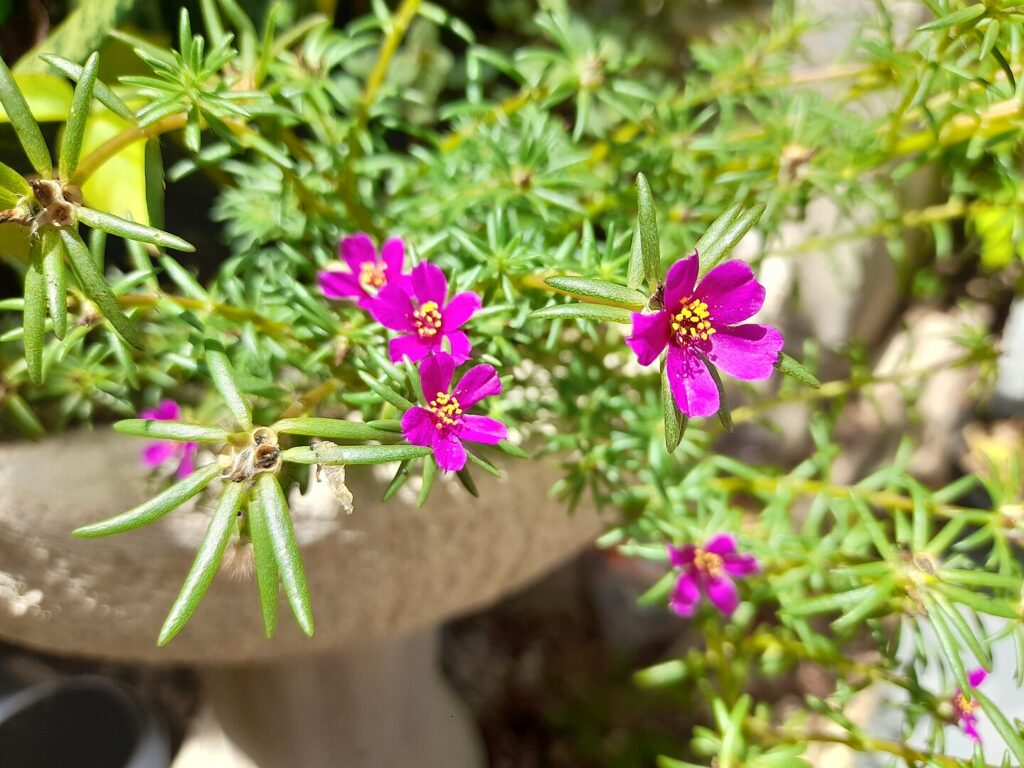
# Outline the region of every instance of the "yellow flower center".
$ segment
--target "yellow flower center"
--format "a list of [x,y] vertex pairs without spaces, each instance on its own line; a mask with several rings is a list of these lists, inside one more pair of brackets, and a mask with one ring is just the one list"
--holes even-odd
[[954,702],[956,709],[963,714],[969,715],[976,711],[979,706],[978,702],[974,700],[968,701],[962,692],[956,695]]
[[430,402],[429,409],[436,417],[436,429],[439,430],[457,425],[462,416],[463,411],[457,398],[445,392],[438,392]]
[[363,289],[369,291],[371,290],[376,291],[383,287],[387,282],[386,273],[386,265],[376,262],[366,261],[360,267],[359,282]]
[[723,559],[720,555],[698,548],[694,555],[694,565],[703,574],[711,578],[717,578],[724,572],[724,564]]
[[717,332],[711,322],[707,303],[699,299],[692,299],[683,302],[680,310],[672,317],[671,326],[677,344],[682,345],[698,341],[706,341]]
[[413,320],[414,327],[421,338],[431,338],[441,331],[442,323],[442,318],[437,303],[432,301],[428,301],[423,303],[418,309],[414,311]]

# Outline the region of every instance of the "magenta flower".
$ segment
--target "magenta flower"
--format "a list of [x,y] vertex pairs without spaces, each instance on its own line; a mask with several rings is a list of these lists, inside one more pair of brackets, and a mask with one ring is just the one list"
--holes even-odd
[[501,383],[494,368],[486,364],[476,365],[465,373],[452,392],[451,385],[456,364],[452,355],[439,351],[422,362],[419,368],[423,393],[428,402],[427,407],[417,406],[405,412],[401,422],[404,436],[410,444],[431,447],[439,467],[446,471],[457,471],[463,468],[468,458],[462,441],[496,444],[508,437],[505,424],[489,417],[464,413],[483,398],[502,392]]
[[627,340],[642,365],[650,365],[668,345],[667,374],[673,397],[681,412],[689,417],[710,416],[718,411],[720,404],[719,392],[708,366],[713,365],[738,379],[759,380],[769,377],[783,345],[782,335],[775,328],[753,324],[735,325],[750,317],[762,307],[765,294],[763,286],[757,282],[749,265],[739,260],[727,261],[714,268],[698,283],[699,260],[695,252],[691,257],[676,261],[667,274],[663,300],[664,309],[654,314],[633,313],[633,333]]
[[390,360],[398,362],[406,355],[413,361],[419,361],[433,352],[442,351],[445,339],[450,346],[450,352],[457,366],[469,358],[471,345],[465,333],[459,330],[481,306],[480,298],[474,292],[462,292],[447,300],[448,287],[446,279],[440,268],[426,261],[416,266],[411,272],[411,292],[409,293],[394,285],[386,285],[380,292],[376,299],[368,303],[368,309],[376,320],[386,327],[406,334],[391,340],[389,350]]
[[680,572],[670,600],[671,609],[681,617],[687,618],[694,615],[703,595],[724,615],[731,615],[738,605],[739,596],[732,577],[743,577],[759,571],[759,563],[753,555],[737,554],[735,538],[723,532],[710,537],[702,547],[688,545],[678,548],[671,545],[667,547],[670,561]]
[[[978,717],[975,713],[979,705],[975,699],[968,700],[961,688],[957,689],[951,700],[954,711],[961,727],[970,739],[980,742],[980,736],[977,730]],[[987,672],[982,668],[976,668],[968,673],[968,680],[970,688],[975,688],[981,685],[987,676]]]
[[408,274],[402,274],[404,258],[404,244],[401,238],[391,238],[384,243],[379,254],[372,240],[367,234],[361,232],[342,239],[339,244],[339,257],[348,269],[318,272],[320,288],[325,296],[332,299],[353,298],[358,299],[357,305],[365,309],[386,285],[396,285],[404,290],[408,288]]
[[[175,459],[179,461],[176,473],[179,478],[191,474],[194,470],[194,457],[199,445],[194,442],[181,442],[170,440],[160,440],[147,444],[144,448],[141,455],[143,463],[150,467],[154,467]],[[148,419],[176,421],[180,419],[181,413],[180,406],[174,400],[166,399],[157,404],[155,408],[142,410],[139,414],[139,418]]]

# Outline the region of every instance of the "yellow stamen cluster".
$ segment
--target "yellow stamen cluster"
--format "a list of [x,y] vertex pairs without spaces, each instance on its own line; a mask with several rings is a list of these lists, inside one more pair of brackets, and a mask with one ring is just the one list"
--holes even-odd
[[681,310],[672,317],[671,326],[678,344],[682,344],[695,341],[706,341],[717,332],[711,322],[707,303],[699,299],[693,299],[687,302],[683,302]]
[[367,261],[360,266],[359,282],[362,287],[367,290],[371,289],[378,290],[386,284],[387,280],[385,272],[386,266],[377,262]]
[[457,398],[445,392],[438,392],[430,402],[429,406],[429,410],[434,413],[437,418],[436,425],[436,429],[439,430],[457,425],[463,413],[463,411]]
[[426,301],[413,313],[413,323],[416,330],[421,338],[431,338],[441,331],[442,323],[442,318],[437,303],[432,301]]
[[724,572],[724,564],[723,559],[720,555],[698,548],[694,555],[694,565],[700,572],[712,578],[717,578]]
[[954,700],[954,704],[956,708],[960,713],[969,715],[974,713],[979,707],[978,701],[974,700],[968,701],[963,693],[958,693]]

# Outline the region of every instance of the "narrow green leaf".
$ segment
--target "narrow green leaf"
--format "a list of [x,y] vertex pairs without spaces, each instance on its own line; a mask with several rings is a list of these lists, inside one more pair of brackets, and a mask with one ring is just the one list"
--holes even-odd
[[717,217],[698,240],[695,246],[695,250],[701,258],[701,262],[703,265],[703,255],[711,246],[715,242],[721,239],[743,210],[741,205],[737,204],[730,207]]
[[248,511],[249,529],[254,555],[255,570],[262,615],[267,638],[272,638],[276,632],[278,613],[279,575],[266,516],[262,507],[260,498],[257,493],[250,498]]
[[972,692],[972,698],[977,698],[986,714],[1001,737],[1020,765],[1024,765],[1024,741],[1018,731],[1005,716],[999,706],[976,688]]
[[158,261],[168,277],[182,292],[184,296],[205,301],[209,300],[209,295],[201,285],[188,270],[171,257],[164,255],[160,255]]
[[312,636],[314,627],[307,582],[295,536],[292,520],[284,494],[276,477],[268,472],[258,475],[257,488],[261,507],[265,515],[268,533],[275,559],[290,607],[300,627],[308,636]]
[[37,173],[45,178],[50,178],[53,170],[52,160],[43,135],[11,73],[6,64],[0,58],[0,101],[24,150],[29,161]]
[[32,191],[26,179],[19,173],[5,164],[0,163],[0,188],[9,192],[9,198],[13,200],[30,195]]
[[346,446],[319,444],[313,447],[305,446],[294,447],[284,450],[281,455],[284,462],[312,465],[317,464],[377,464],[395,461],[403,461],[423,457],[432,453],[432,449],[424,446],[402,445],[378,445]]
[[225,550],[235,528],[236,517],[247,488],[242,483],[225,483],[218,506],[212,518],[179,594],[169,612],[158,637],[157,645],[164,646],[178,634],[194,613],[199,603],[205,595],[219,567]]
[[601,280],[573,277],[554,277],[544,280],[546,284],[556,289],[578,297],[599,299],[617,304],[631,309],[640,310],[646,305],[648,299],[646,295],[637,290]]
[[387,487],[382,497],[382,502],[386,502],[393,498],[410,477],[408,467],[410,460],[406,460],[401,462],[394,476]]
[[35,413],[24,399],[16,393],[9,393],[4,399],[2,404],[8,415],[17,425],[23,436],[32,440],[39,440],[46,434],[46,430]]
[[374,393],[387,402],[404,412],[414,407],[414,404],[388,386],[375,380],[370,374],[364,371],[357,371],[360,377]]
[[498,445],[499,449],[509,455],[523,459],[530,458],[530,455],[520,447],[507,440],[503,440]]
[[815,389],[822,387],[820,381],[805,367],[800,363],[791,357],[781,352],[775,364],[776,369],[781,373],[794,379],[800,383]]
[[124,532],[147,525],[180,506],[203,490],[220,472],[220,468],[215,463],[202,467],[153,498],[123,513],[92,524],[80,527],[73,531],[73,536],[87,538],[100,537]]
[[655,289],[660,279],[660,245],[657,222],[657,215],[652,193],[644,173],[638,173],[636,178],[638,209],[637,224],[640,235],[640,245],[645,277],[651,292]]
[[422,479],[422,484],[417,501],[417,506],[422,507],[425,503],[428,497],[436,476],[437,464],[433,456],[427,456],[423,462]]
[[667,372],[663,370],[661,378],[662,399],[666,449],[670,455],[676,450],[685,432],[688,422],[688,418],[682,414],[675,401],[669,382]]
[[966,691],[970,688],[960,646],[947,622],[943,613],[937,607],[929,594],[924,593],[923,598],[925,605],[928,610],[928,618],[938,640],[941,653],[961,690]]
[[930,595],[932,601],[929,606],[929,610],[939,610],[954,629],[959,637],[970,650],[980,664],[991,672],[993,662],[990,649],[982,643],[976,630],[969,625],[966,619],[958,609],[950,603],[948,599],[940,593],[936,592]]
[[333,440],[392,440],[397,437],[394,433],[373,428],[366,423],[314,417],[282,419],[270,427],[276,432],[312,436]]
[[29,375],[34,384],[42,383],[42,359],[46,324],[46,289],[43,268],[43,238],[38,238],[30,245],[30,257],[24,280],[23,339],[25,357]]
[[213,383],[228,407],[239,427],[246,431],[252,430],[253,426],[250,409],[237,382],[235,372],[225,351],[220,343],[209,338],[205,343],[206,361]]
[[[118,116],[127,121],[134,122],[135,118],[133,113],[124,101],[111,89],[100,80],[96,79],[93,88],[93,94],[100,102]],[[76,83],[82,79],[84,71],[82,66],[62,57],[51,54],[42,54],[40,58],[54,68]]]
[[631,324],[632,320],[631,311],[622,308],[596,304],[572,303],[549,306],[536,310],[529,315],[530,319],[537,320],[577,319],[601,322],[612,322],[624,324]]
[[718,391],[720,403],[717,415],[722,426],[727,432],[731,432],[733,428],[730,405],[729,405],[725,389],[719,372],[716,366],[709,360],[702,356],[705,364],[710,373]]
[[953,602],[965,605],[979,612],[1014,620],[1020,619],[1014,606],[1005,600],[996,600],[976,590],[968,589],[948,583],[939,583],[937,589]]
[[71,179],[77,167],[88,117],[90,112],[98,65],[98,54],[94,52],[88,58],[83,69],[82,74],[76,85],[70,110],[64,129],[59,156],[59,171],[62,179]]
[[697,249],[700,263],[700,276],[704,275],[725,258],[744,236],[760,219],[767,207],[763,204],[758,204],[750,208],[740,210],[734,218],[725,225],[713,240],[705,241],[711,229],[699,240]]
[[79,220],[91,227],[101,229],[107,232],[124,238],[181,251],[192,252],[196,249],[185,240],[164,231],[147,226],[104,212],[84,207],[77,208],[77,216]]
[[473,451],[467,449],[466,451],[468,459],[475,464],[481,467],[484,471],[493,476],[500,479],[502,476],[501,470],[489,461]]
[[103,315],[125,341],[137,349],[142,349],[141,336],[133,324],[122,311],[110,287],[105,280],[103,274],[98,270],[89,250],[76,232],[66,229],[60,229],[60,235],[66,252],[84,293],[99,307]]
[[64,260],[64,249],[56,235],[50,235],[44,244],[43,273],[46,285],[47,302],[54,332],[58,339],[63,339],[67,331],[67,299],[66,276]]
[[892,595],[895,587],[895,577],[889,576],[873,585],[863,598],[856,603],[838,619],[832,622],[832,627],[838,631],[845,631],[859,624],[868,618],[886,603]]
[[627,287],[633,289],[639,289],[644,280],[644,271],[643,252],[641,246],[640,233],[639,226],[635,227],[631,241],[631,253],[627,268]]
[[113,426],[116,432],[162,440],[187,441],[205,443],[223,443],[228,441],[229,433],[225,430],[218,428],[166,420],[132,419],[117,421]]
[[794,616],[804,616],[844,609],[848,606],[858,603],[874,591],[874,585],[868,585],[843,592],[804,598],[799,601],[784,606],[785,613]]
[[918,31],[928,31],[944,29],[958,25],[967,24],[978,19],[986,13],[986,7],[982,4],[975,4],[936,19],[918,27]]
[[465,489],[475,498],[479,498],[479,492],[468,466],[464,466],[462,469],[457,471],[456,474],[458,479]]

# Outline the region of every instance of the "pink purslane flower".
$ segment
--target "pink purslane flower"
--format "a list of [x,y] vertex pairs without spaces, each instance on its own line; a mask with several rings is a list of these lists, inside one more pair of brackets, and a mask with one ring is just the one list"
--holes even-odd
[[339,255],[345,269],[329,271],[322,271],[318,273],[320,287],[325,297],[333,299],[353,298],[358,300],[357,305],[365,309],[386,285],[394,285],[406,291],[408,284],[408,274],[403,274],[404,244],[400,238],[391,238],[384,243],[379,254],[371,238],[366,234],[361,232],[342,239],[339,244]]
[[[143,463],[151,467],[155,467],[172,460],[178,460],[177,477],[183,477],[189,475],[194,471],[194,458],[199,444],[193,442],[181,442],[169,440],[160,440],[148,444],[144,448],[141,455]],[[181,418],[181,409],[177,402],[168,399],[160,402],[155,408],[142,410],[139,414],[140,418],[146,419],[176,421]]]
[[446,471],[457,471],[463,468],[468,458],[462,441],[496,444],[508,437],[505,424],[486,416],[467,414],[467,410],[484,398],[502,392],[501,383],[494,368],[485,364],[476,365],[464,374],[452,391],[451,386],[456,363],[452,355],[441,351],[421,362],[419,369],[423,393],[428,405],[414,407],[404,413],[401,423],[405,438],[410,444],[431,447],[439,467]]
[[667,346],[667,375],[674,399],[681,412],[689,417],[710,416],[718,411],[720,404],[719,392],[708,366],[713,365],[738,379],[759,380],[769,377],[783,345],[783,338],[775,328],[754,324],[737,324],[749,318],[761,308],[765,295],[764,287],[757,282],[749,265],[739,260],[726,261],[714,268],[698,283],[699,259],[695,254],[676,262],[668,271],[663,298],[664,309],[654,314],[633,313],[633,333],[627,340],[642,365],[653,363]]
[[741,578],[759,571],[759,563],[753,555],[737,553],[735,538],[728,534],[720,533],[710,537],[703,546],[688,545],[678,548],[671,545],[667,547],[670,561],[680,572],[671,596],[670,605],[673,611],[680,616],[686,618],[693,616],[704,595],[722,614],[731,615],[739,603],[739,596],[733,578]]
[[[957,689],[951,700],[959,724],[968,737],[975,741],[980,741],[980,736],[977,730],[978,717],[975,713],[979,707],[975,699],[968,700],[961,688]],[[980,686],[987,676],[987,672],[981,667],[968,672],[968,679],[969,685],[972,689]]]
[[446,339],[455,364],[460,364],[469,358],[471,345],[467,335],[459,330],[481,306],[480,298],[473,292],[462,292],[447,300],[448,286],[441,268],[424,261],[412,269],[410,293],[390,284],[382,288],[376,299],[368,303],[368,309],[375,319],[386,327],[404,334],[390,341],[389,350],[390,359],[396,362],[407,356],[413,361],[418,361],[435,352],[442,351]]

